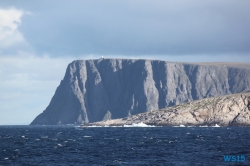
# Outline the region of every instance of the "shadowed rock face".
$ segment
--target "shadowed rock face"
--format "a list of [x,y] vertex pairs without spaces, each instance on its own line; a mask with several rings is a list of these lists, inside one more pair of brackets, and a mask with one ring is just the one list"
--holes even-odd
[[31,124],[61,124],[86,123],[100,121],[107,117],[112,119],[121,118],[140,113],[155,110],[182,103],[204,98],[224,95],[234,93],[245,92],[250,90],[250,68],[237,64],[193,64],[177,63],[153,60],[137,60],[115,59],[99,59],[97,60],[80,60],[74,61],[68,65],[64,79],[61,82],[47,108],[39,115],[35,118]]

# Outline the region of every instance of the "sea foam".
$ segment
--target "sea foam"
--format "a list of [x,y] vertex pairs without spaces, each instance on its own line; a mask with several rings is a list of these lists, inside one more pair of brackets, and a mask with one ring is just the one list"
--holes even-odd
[[141,122],[137,124],[136,123],[132,123],[132,125],[123,125],[123,127],[156,127],[153,125],[148,125],[142,122]]

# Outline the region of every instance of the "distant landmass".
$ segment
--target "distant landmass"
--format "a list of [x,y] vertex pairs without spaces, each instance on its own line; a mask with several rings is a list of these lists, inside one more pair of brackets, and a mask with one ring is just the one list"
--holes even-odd
[[142,123],[150,125],[163,126],[178,126],[182,125],[189,126],[213,126],[217,125],[222,126],[250,126],[250,92],[246,93],[243,93],[203,99],[166,108],[164,109],[152,111],[131,116],[121,119],[117,119],[104,121],[93,123],[87,125],[108,126],[118,126],[135,124]]
[[[184,63],[153,60],[117,59],[105,59],[101,58],[94,60],[78,60],[74,61],[68,65],[65,75],[47,108],[39,115],[34,119],[31,125],[81,124],[83,124],[119,118],[128,118],[140,113],[149,113],[154,110],[157,110],[176,105],[210,97],[214,97],[250,91],[250,63]],[[177,121],[169,121],[169,122],[178,124]],[[187,117],[193,115],[187,114]],[[222,117],[222,114],[217,115]],[[199,119],[199,114],[196,118]]]

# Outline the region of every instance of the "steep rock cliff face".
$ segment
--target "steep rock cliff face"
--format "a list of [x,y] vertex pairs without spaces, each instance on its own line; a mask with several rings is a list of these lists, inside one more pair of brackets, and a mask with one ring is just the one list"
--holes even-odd
[[97,60],[80,60],[74,61],[68,65],[64,79],[61,82],[47,108],[39,115],[35,118],[31,124],[62,124],[85,123],[100,121],[107,117],[112,119],[121,118],[140,113],[155,110],[182,103],[204,98],[249,91],[250,89],[250,68],[248,64],[193,64],[177,63],[153,60],[137,60],[115,59],[99,59]]
[[150,112],[143,113],[121,119],[116,119],[98,122],[88,125],[96,125],[103,126],[107,125],[111,126],[113,125],[117,126],[124,125],[129,125],[135,123],[142,123],[153,125],[168,126],[189,125],[193,126],[206,125],[213,125],[217,124],[223,126],[229,126],[233,125],[238,126],[250,126],[250,92],[246,93],[243,93],[223,96],[203,99],[170,107],[163,109]]

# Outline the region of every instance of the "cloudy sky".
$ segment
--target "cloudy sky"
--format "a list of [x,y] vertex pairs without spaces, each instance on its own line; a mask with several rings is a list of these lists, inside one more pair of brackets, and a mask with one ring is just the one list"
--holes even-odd
[[205,61],[214,62],[218,61],[245,62],[250,62],[250,0],[242,0],[238,1],[232,0],[187,0],[183,1],[169,0],[128,0],[124,1],[110,0],[94,0],[85,1],[75,0],[71,1],[61,0],[50,1],[46,0],[40,1],[0,0],[0,125],[19,124],[28,124],[40,113],[46,108],[65,73],[67,64],[76,59],[88,59],[98,58],[103,55],[106,57],[156,59],[171,61]]

